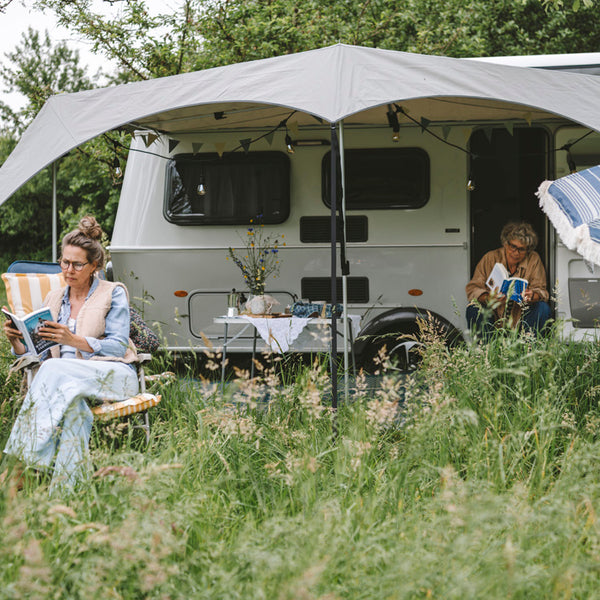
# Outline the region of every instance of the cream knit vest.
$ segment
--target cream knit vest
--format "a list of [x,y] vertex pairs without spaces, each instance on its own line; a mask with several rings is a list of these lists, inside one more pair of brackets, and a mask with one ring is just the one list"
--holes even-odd
[[[118,286],[123,288],[128,298],[127,288],[119,282],[111,282],[104,280],[99,280],[97,287],[91,295],[87,298],[79,312],[76,323],[76,334],[85,337],[92,337],[100,339],[104,337],[105,320],[111,306],[113,289]],[[54,318],[57,319],[64,295],[65,288],[49,292],[44,302],[50,309]],[[124,357],[104,356],[91,356],[91,360],[115,361],[129,363],[137,361],[137,355],[133,343],[129,339],[129,344]],[[60,346],[54,346],[51,350],[52,358],[60,358]],[[77,350],[77,357],[82,358],[81,353]]]

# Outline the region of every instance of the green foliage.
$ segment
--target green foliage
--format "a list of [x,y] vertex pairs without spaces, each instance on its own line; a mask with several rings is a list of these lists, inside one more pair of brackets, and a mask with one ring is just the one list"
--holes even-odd
[[22,36],[21,42],[14,51],[6,54],[8,60],[0,64],[0,77],[9,92],[19,92],[28,100],[24,108],[16,111],[0,101],[0,117],[4,122],[5,131],[22,132],[39,111],[50,96],[62,92],[76,92],[93,87],[93,82],[79,65],[79,57],[78,52],[71,50],[64,41],[53,46],[47,31],[43,36],[30,28]]
[[[241,370],[222,396],[216,384],[186,377],[162,389],[163,401],[153,412],[151,445],[145,450],[117,424],[97,426],[92,448],[95,473],[70,497],[48,499],[46,478],[26,473],[24,490],[16,494],[10,478],[0,492],[0,558],[2,565],[0,597],[102,597],[108,589],[115,597],[226,598],[514,598],[594,597],[598,586],[597,557],[600,535],[597,513],[600,500],[600,477],[595,466],[600,455],[600,375],[597,370],[600,346],[501,334],[487,345],[469,345],[450,351],[432,339],[419,373],[405,380],[388,373],[377,379],[356,378],[352,400],[334,415],[328,407],[328,372],[320,363],[286,372],[281,384],[279,367],[266,367],[254,381]],[[0,440],[5,441],[15,408],[2,401]],[[216,354],[205,363],[212,372],[220,370]]]
[[251,1],[239,0],[179,0],[173,10],[150,18],[142,0],[132,0],[122,5],[119,16],[108,19],[94,13],[89,0],[38,0],[38,5],[49,8],[57,14],[62,24],[76,30],[94,45],[94,49],[119,63],[117,80],[143,79],[308,50],[340,42],[350,44],[460,57],[592,51],[598,47],[600,31],[599,8],[590,0],[585,0],[581,6],[566,6],[562,1],[515,0],[447,0],[442,3],[431,0],[407,0],[401,3],[391,0],[344,1],[290,0]]
[[[79,219],[86,214],[94,214],[106,232],[111,235],[120,191],[120,181],[112,179],[112,161],[114,156],[112,148],[97,140],[91,142],[63,157],[57,164],[57,201],[59,212],[59,242],[62,235],[76,226]],[[15,259],[52,260],[52,168],[48,167],[33,178],[0,207],[0,268],[4,269]],[[0,162],[4,161],[16,143],[12,138],[0,136]]]

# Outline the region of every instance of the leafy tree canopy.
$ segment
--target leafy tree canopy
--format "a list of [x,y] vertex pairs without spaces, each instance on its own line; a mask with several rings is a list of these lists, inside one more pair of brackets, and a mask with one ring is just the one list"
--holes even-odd
[[[600,9],[594,0],[378,0],[171,0],[162,14],[150,15],[143,0],[112,0],[120,9],[108,17],[94,12],[92,0],[36,0],[37,8],[55,13],[60,23],[89,42],[95,52],[118,64],[111,81],[117,83],[152,78],[311,49],[340,42],[349,44],[459,57],[594,51],[600,48]],[[0,139],[0,162],[7,157],[18,135],[52,94],[94,87],[95,81],[80,67],[78,55],[64,44],[52,45],[48,35],[28,30],[20,44],[0,66],[0,76],[10,91],[21,91],[29,100],[28,106],[18,111],[0,103],[0,117],[4,123]],[[110,233],[120,190],[114,178],[115,140],[127,146],[127,137],[111,133],[62,158],[58,171],[59,205],[63,232],[71,228],[83,212],[93,212]],[[0,209],[0,257],[50,257],[51,183],[48,171],[34,178]],[[11,0],[0,0],[1,13]]]
[[593,0],[570,1],[556,0],[406,0],[217,0],[178,0],[173,11],[150,17],[142,0],[123,1],[118,17],[107,18],[93,12],[91,0],[38,0],[37,5],[55,12],[62,24],[75,30],[90,41],[96,51],[118,63],[117,81],[144,79],[306,50],[339,42],[374,47],[460,57],[595,51],[600,47],[600,10]]

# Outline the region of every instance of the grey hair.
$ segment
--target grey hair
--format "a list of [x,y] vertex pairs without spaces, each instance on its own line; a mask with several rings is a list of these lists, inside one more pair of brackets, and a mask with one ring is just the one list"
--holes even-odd
[[530,224],[526,222],[508,222],[503,228],[500,235],[500,240],[503,245],[512,240],[515,239],[523,243],[526,247],[528,252],[534,250],[538,242],[538,236]]

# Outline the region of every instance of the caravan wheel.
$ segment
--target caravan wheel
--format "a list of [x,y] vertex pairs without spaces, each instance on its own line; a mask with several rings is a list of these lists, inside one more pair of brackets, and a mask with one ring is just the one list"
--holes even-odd
[[[360,357],[359,363],[367,372],[372,373],[381,369],[381,357],[382,353],[389,358],[390,368],[399,373],[407,374],[412,373],[418,369],[422,360],[422,354],[425,344],[421,338],[421,329],[418,321],[423,319],[434,323],[436,330],[442,335],[447,346],[451,347],[463,341],[461,334],[454,326],[441,316],[431,313],[413,312],[409,309],[390,310],[377,317],[363,328],[360,334],[359,341],[355,347],[356,355]],[[385,353],[382,352],[385,345]]]

